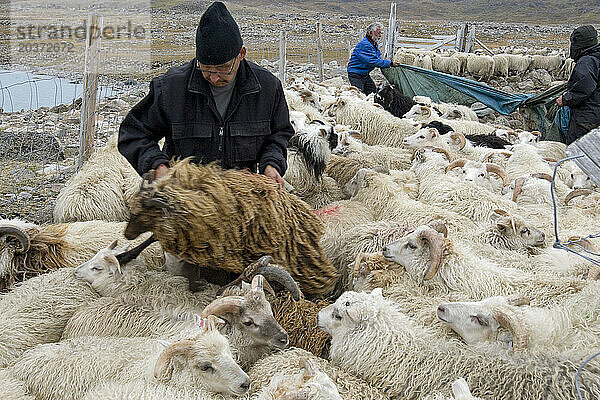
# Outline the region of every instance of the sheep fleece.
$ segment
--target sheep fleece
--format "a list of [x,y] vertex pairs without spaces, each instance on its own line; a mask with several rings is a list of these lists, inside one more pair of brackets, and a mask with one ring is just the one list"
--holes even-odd
[[[146,221],[165,250],[199,266],[217,267],[240,274],[246,266],[264,255],[271,255],[277,264],[284,265],[305,293],[315,295],[327,294],[334,289],[339,274],[319,245],[320,238],[324,232],[324,226],[307,204],[275,185],[270,178],[237,170],[224,170],[215,165],[195,165],[185,160],[174,164],[167,178],[156,180],[154,188],[161,199],[166,200],[172,209],[168,218],[163,218],[161,209],[147,210],[141,204],[148,191],[142,189],[133,197],[131,211],[133,216]],[[152,190],[149,195],[157,195]]]

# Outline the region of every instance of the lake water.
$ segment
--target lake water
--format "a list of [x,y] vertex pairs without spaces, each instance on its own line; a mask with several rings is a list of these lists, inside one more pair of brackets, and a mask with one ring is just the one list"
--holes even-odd
[[[21,109],[28,110],[36,109],[43,106],[52,107],[61,104],[69,104],[82,95],[83,88],[82,83],[77,83],[68,79],[47,75],[32,74],[27,72],[6,70],[0,69],[0,107],[6,112],[19,112]],[[117,90],[104,86],[98,86],[98,99],[118,94]]]

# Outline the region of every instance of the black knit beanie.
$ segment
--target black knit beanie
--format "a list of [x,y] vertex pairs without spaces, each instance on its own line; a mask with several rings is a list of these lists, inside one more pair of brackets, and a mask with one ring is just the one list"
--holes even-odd
[[196,58],[201,64],[210,65],[217,65],[225,63],[238,55],[243,43],[239,28],[237,24],[225,6],[222,2],[213,2],[208,8],[201,17],[196,34]]
[[598,44],[597,33],[595,29],[592,25],[585,25],[575,29],[572,33],[570,37],[570,54],[571,58],[576,58],[577,55],[581,53],[581,51]]

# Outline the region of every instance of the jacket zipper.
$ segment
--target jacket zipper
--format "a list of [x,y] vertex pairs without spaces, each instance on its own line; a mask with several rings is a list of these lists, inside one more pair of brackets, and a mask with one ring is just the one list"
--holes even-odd
[[223,127],[220,127],[219,130],[219,152],[222,152],[223,148],[223,138],[224,134],[223,133]]

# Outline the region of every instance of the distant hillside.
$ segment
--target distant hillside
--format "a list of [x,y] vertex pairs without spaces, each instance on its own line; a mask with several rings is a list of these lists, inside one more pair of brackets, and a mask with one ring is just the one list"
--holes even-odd
[[[541,24],[558,24],[571,23],[575,24],[590,23],[598,23],[600,19],[600,0],[449,0],[404,0],[397,2],[397,11],[399,19],[471,21],[516,22],[527,22]],[[243,4],[254,6],[262,4],[267,8],[272,7],[276,8],[280,4],[315,11],[361,15],[380,15],[389,13],[390,1],[376,0],[348,0],[342,1],[316,0],[280,0],[275,3],[271,1],[261,0],[230,0],[230,3]]]

